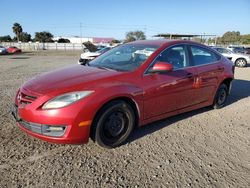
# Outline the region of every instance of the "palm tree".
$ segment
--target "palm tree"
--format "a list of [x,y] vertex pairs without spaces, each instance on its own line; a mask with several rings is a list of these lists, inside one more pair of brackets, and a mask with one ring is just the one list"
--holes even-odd
[[18,23],[14,23],[12,28],[14,33],[15,33],[16,36],[19,43],[20,38],[20,34],[21,34],[23,30],[22,31],[22,26]]

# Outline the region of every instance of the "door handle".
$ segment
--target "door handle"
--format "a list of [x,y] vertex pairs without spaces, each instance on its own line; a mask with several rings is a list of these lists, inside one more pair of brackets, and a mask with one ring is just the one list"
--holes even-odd
[[222,71],[225,69],[222,67],[218,67],[218,69],[216,70]]
[[185,77],[190,79],[193,78],[193,74],[191,73],[187,73]]

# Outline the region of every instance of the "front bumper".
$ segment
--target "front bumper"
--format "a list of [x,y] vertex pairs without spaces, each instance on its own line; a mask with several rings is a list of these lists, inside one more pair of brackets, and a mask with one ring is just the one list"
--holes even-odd
[[67,126],[65,125],[58,125],[54,126],[52,125],[40,124],[36,123],[28,122],[20,118],[18,114],[18,109],[16,105],[13,105],[12,114],[15,119],[21,127],[34,133],[46,136],[55,137],[63,137],[67,129]]
[[[90,128],[94,112],[91,110],[86,110],[81,107],[84,106],[84,101],[77,103],[71,105],[67,107],[59,109],[47,110],[42,110],[38,107],[49,99],[41,97],[34,98],[28,97],[30,102],[24,101],[19,102],[18,100],[18,93],[12,109],[12,114],[21,130],[34,137],[44,140],[48,142],[66,144],[73,144],[88,143]],[[22,95],[22,99],[26,97],[27,98],[26,94]],[[27,92],[24,89],[22,92],[23,93]]]

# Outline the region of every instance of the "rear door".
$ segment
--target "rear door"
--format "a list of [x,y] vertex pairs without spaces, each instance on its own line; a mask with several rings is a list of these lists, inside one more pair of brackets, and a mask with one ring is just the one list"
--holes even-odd
[[195,101],[196,103],[200,103],[208,101],[213,99],[213,96],[216,90],[221,76],[224,70],[224,68],[220,61],[221,57],[215,53],[211,50],[207,48],[196,45],[189,45],[189,50],[191,62],[193,66],[195,69],[197,75],[196,76],[194,86],[196,89],[195,96]]

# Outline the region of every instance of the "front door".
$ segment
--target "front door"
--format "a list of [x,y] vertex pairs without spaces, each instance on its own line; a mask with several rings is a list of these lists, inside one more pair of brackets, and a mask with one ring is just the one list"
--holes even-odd
[[180,109],[193,105],[194,97],[193,85],[194,81],[195,73],[195,69],[189,66],[189,59],[188,61],[186,46],[184,45],[178,45],[176,46],[170,47],[163,51],[155,60],[148,69],[150,69],[155,63],[160,61],[170,63],[174,66],[174,70],[170,72],[162,74],[156,73],[151,74],[146,72],[143,78],[144,86],[144,116],[146,119],[150,118]]

